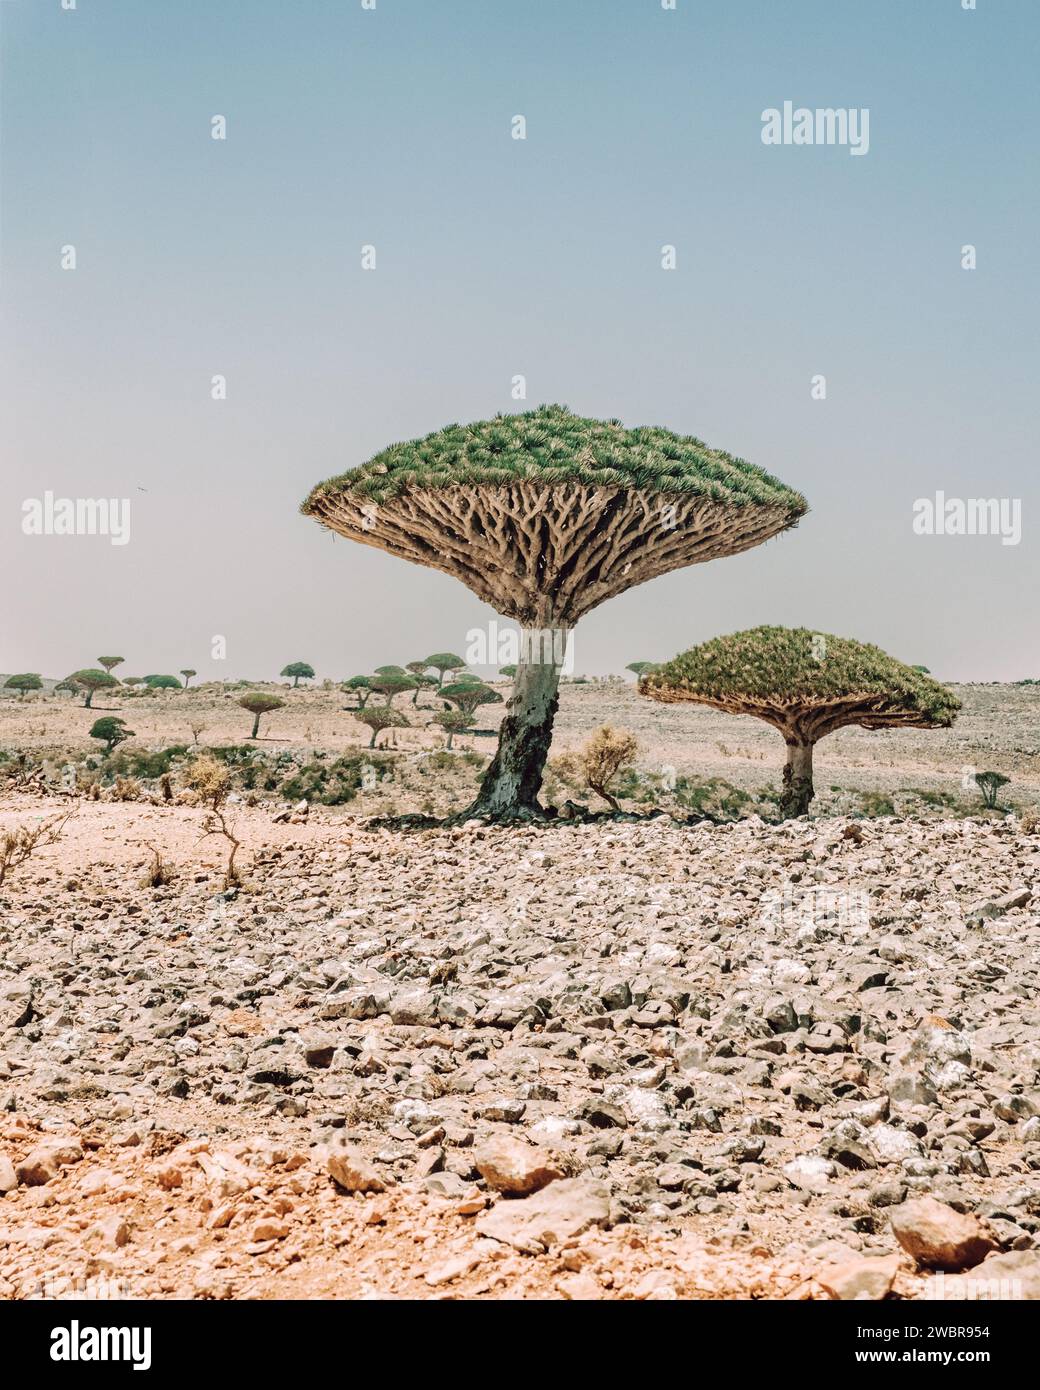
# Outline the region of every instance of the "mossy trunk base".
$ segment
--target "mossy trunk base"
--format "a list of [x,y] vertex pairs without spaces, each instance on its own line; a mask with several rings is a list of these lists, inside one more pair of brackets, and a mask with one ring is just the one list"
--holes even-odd
[[520,662],[516,676],[514,692],[501,725],[497,752],[483,779],[476,801],[465,813],[466,817],[481,816],[497,820],[542,819],[547,815],[538,798],[552,737],[553,725],[558,706],[559,677],[563,658],[562,650],[552,656],[529,640],[525,642],[525,652],[531,650],[535,659]]

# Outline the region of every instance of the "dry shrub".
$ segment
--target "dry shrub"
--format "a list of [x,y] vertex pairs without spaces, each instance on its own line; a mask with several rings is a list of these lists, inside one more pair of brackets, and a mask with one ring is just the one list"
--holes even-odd
[[235,863],[235,857],[241,843],[235,834],[235,824],[228,819],[225,803],[232,786],[231,773],[227,767],[209,754],[202,754],[194,759],[187,769],[186,783],[211,810],[205,824],[202,838],[217,834],[223,837],[229,845],[229,855],[224,877],[224,890],[242,885]]
[[112,800],[125,801],[137,801],[141,799],[141,786],[137,779],[130,777],[117,776],[111,791]]
[[638,748],[637,739],[627,731],[614,729],[607,724],[594,731],[577,756],[577,761],[588,787],[606,801],[614,811],[620,810],[620,806],[609,785],[620,772],[633,765]]
[[59,838],[66,823],[74,812],[70,811],[32,827],[22,825],[0,832],[0,886],[4,881],[7,874],[26,861],[37,847],[53,843]]
[[155,845],[149,843],[147,847],[153,856],[153,860],[142,879],[141,886],[146,887],[157,888],[168,884],[172,878],[172,874],[162,857],[161,853]]
[[209,754],[204,753],[194,758],[187,768],[185,776],[186,785],[198,795],[200,800],[217,809],[222,805],[231,789],[232,779],[229,769],[221,762]]
[[1040,829],[1040,807],[1030,806],[1023,811],[1020,818],[1020,827],[1023,832],[1028,833],[1034,833]]

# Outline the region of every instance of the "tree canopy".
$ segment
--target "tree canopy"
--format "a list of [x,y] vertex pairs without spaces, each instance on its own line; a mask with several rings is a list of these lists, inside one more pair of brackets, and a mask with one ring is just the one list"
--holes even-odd
[[877,728],[892,724],[949,726],[961,703],[946,686],[867,643],[808,630],[765,626],[714,639],[690,649],[642,677],[641,692],[662,702],[691,701],[734,712],[756,714],[774,723],[805,714],[830,714],[842,722]]
[[39,673],[23,673],[10,675],[4,683],[5,688],[17,690],[21,696],[30,691],[37,691],[43,689],[43,683]]
[[760,468],[695,439],[655,426],[628,429],[618,420],[583,419],[557,404],[519,414],[447,427],[419,439],[392,445],[363,465],[316,485],[301,509],[338,533],[457,577],[499,612],[531,626],[570,622],[615,593],[681,566],[745,550],[795,523],[807,510],[805,499]]

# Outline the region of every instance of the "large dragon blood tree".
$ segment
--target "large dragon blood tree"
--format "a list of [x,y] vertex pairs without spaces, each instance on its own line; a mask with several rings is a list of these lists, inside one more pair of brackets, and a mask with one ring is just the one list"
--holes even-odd
[[756,466],[657,426],[627,429],[618,421],[582,419],[557,404],[516,415],[449,427],[418,440],[392,445],[365,465],[315,486],[301,510],[343,536],[455,576],[498,612],[521,626],[521,656],[496,753],[469,814],[505,819],[543,814],[537,800],[557,707],[560,672],[570,631],[583,615],[615,595],[671,570],[747,550],[793,525],[807,510],[805,499]]
[[765,626],[714,639],[687,651],[641,677],[640,692],[660,702],[695,702],[731,713],[752,715],[769,723],[784,736],[787,752],[780,805],[785,818],[806,814],[813,796],[813,749],[818,740],[840,728],[851,725],[869,729],[950,727],[961,705],[948,688],[913,667],[893,659],[873,645],[807,630]]

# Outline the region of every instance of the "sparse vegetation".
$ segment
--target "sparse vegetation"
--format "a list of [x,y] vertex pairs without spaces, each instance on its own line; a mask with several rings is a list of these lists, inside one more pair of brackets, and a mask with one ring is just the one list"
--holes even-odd
[[447,732],[446,749],[452,750],[454,735],[464,733],[473,727],[473,719],[472,714],[463,709],[443,710],[434,716],[434,722]]
[[4,883],[7,875],[25,862],[38,847],[51,844],[57,841],[73,812],[69,811],[31,825],[22,825],[0,831],[0,886]]

